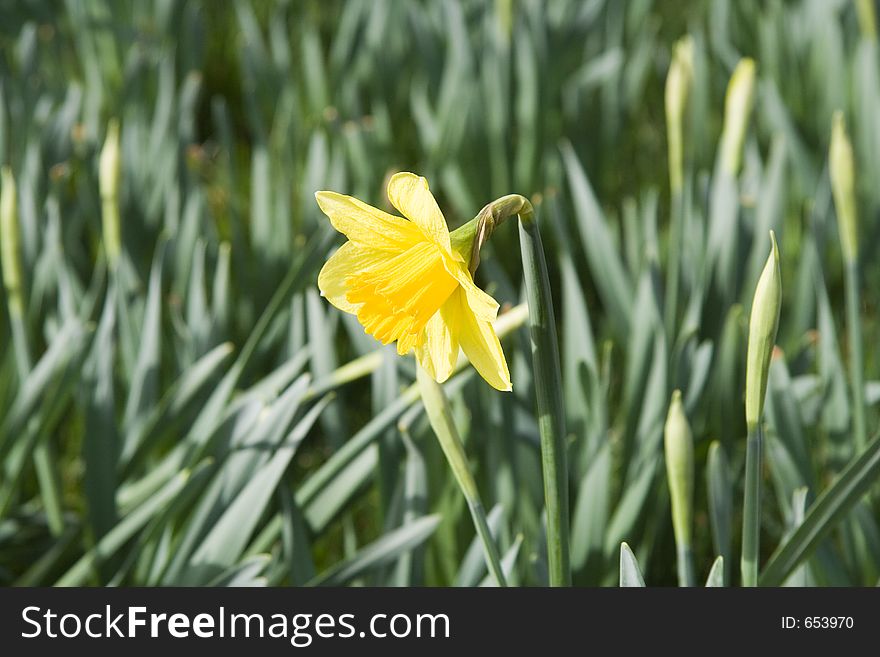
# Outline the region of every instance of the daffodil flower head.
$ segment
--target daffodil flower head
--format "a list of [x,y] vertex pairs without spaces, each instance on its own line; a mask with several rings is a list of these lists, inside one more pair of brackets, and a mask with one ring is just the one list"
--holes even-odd
[[319,275],[318,284],[323,296],[340,310],[356,315],[366,332],[384,344],[395,342],[400,355],[414,351],[420,366],[438,382],[443,382],[453,373],[460,348],[484,379],[498,390],[511,390],[511,383],[507,364],[492,323],[497,316],[498,303],[474,283],[470,267],[474,240],[477,234],[473,222],[450,234],[444,217],[424,178],[408,172],[400,172],[391,177],[387,187],[388,199],[404,217],[392,215],[352,197],[330,191],[316,192],[316,201],[335,229],[349,238],[325,264]]

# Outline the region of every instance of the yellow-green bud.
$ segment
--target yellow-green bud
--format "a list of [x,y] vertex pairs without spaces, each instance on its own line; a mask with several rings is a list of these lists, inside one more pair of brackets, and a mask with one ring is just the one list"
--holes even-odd
[[505,44],[510,41],[513,25],[513,5],[512,0],[496,0],[495,5],[499,28],[501,34],[504,39]]
[[20,255],[20,233],[18,221],[16,184],[12,171],[8,166],[4,166],[0,175],[2,182],[0,186],[0,235],[0,256],[2,256],[2,273],[8,301],[10,314],[22,315],[23,309],[22,294],[21,290],[22,270]]
[[664,428],[665,457],[672,512],[673,527],[677,546],[691,547],[692,536],[694,473],[694,450],[692,432],[684,410],[680,390],[675,390],[672,396]]
[[852,147],[846,129],[845,120],[841,111],[836,111],[833,116],[831,142],[829,152],[829,165],[832,188],[837,216],[839,234],[844,258],[850,262],[856,261],[858,254],[857,214],[854,177],[854,160]]
[[874,0],[857,0],[857,12],[858,20],[862,34],[866,38],[873,41],[877,39],[876,15],[874,7]]
[[117,119],[112,119],[108,126],[106,139],[100,154],[99,167],[99,186],[102,203],[102,214],[103,236],[104,245],[109,265],[114,266],[121,250],[121,236],[118,193],[121,167],[119,125]]
[[679,40],[674,46],[672,59],[666,81],[665,94],[665,101],[667,128],[670,185],[673,191],[677,191],[681,189],[683,182],[683,141],[682,132],[683,116],[693,75],[693,44],[690,37],[686,36]]
[[100,156],[99,169],[99,178],[100,194],[102,199],[118,197],[118,191],[120,175],[120,145],[119,124],[116,119],[110,119],[105,140]]
[[774,232],[770,230],[771,251],[757,284],[750,315],[746,370],[746,384],[745,399],[747,427],[750,431],[757,427],[762,415],[767,384],[769,367],[777,332],[781,305],[782,290],[778,247]]
[[731,175],[735,175],[740,167],[744,142],[753,101],[755,81],[755,61],[749,58],[743,58],[737,65],[729,82],[726,97],[724,122],[721,146],[721,161],[724,171]]

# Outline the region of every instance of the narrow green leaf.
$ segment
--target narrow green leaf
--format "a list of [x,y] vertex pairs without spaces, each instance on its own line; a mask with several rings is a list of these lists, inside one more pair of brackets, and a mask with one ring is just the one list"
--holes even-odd
[[[487,569],[483,551],[483,547],[479,536],[474,536],[463,556],[454,584],[458,587],[465,587],[476,586],[486,574]],[[487,515],[487,524],[494,541],[498,542],[500,538],[500,530],[504,515],[501,505],[496,504]]]
[[207,585],[214,587],[243,587],[266,586],[266,579],[260,576],[270,564],[272,559],[271,555],[262,554],[249,557],[220,574]]
[[710,445],[708,454],[706,470],[708,505],[708,510],[714,550],[724,562],[723,572],[725,585],[730,584],[730,571],[732,560],[732,534],[733,516],[732,487],[728,462],[722,445],[717,441],[713,441]]
[[279,498],[281,502],[282,534],[282,541],[286,558],[289,580],[294,586],[300,586],[311,580],[316,574],[315,565],[312,558],[309,532],[301,509],[296,503],[291,488],[286,485],[279,485],[278,490]]
[[573,149],[568,143],[562,147],[562,153],[577,217],[583,245],[588,257],[588,264],[593,275],[593,280],[598,287],[604,303],[609,310],[619,330],[624,334],[629,327],[633,304],[631,283],[618,254],[618,250],[608,230],[606,220],[584,171]]
[[294,428],[269,461],[258,471],[217,520],[198,549],[194,552],[189,568],[182,573],[185,582],[197,582],[214,568],[231,566],[243,551],[264,510],[300,443],[330,400],[326,398],[313,407]]
[[715,560],[711,568],[705,584],[706,587],[724,587],[724,557],[719,555]]
[[[523,535],[519,534],[501,559],[501,565],[505,580],[511,585],[516,585],[516,575],[515,566],[523,541]],[[480,587],[498,587],[495,577],[487,575],[479,584]]]
[[791,536],[778,546],[765,567],[759,582],[763,586],[779,586],[801,561],[811,554],[823,537],[827,535],[836,524],[844,519],[849,511],[866,491],[875,483],[880,475],[880,436],[876,436],[869,444],[864,451],[850,462],[832,486],[825,490],[810,508],[803,522]]
[[116,471],[119,454],[119,446],[115,413],[115,397],[113,371],[115,351],[113,333],[115,325],[115,306],[113,302],[114,292],[110,290],[99,322],[91,355],[91,372],[84,390],[87,397],[86,425],[83,446],[83,458],[85,466],[84,487],[88,508],[88,516],[94,536],[99,539],[117,523],[116,494],[117,478]]
[[620,546],[620,566],[619,587],[645,587],[645,582],[635,556],[629,546],[626,542],[622,542]]
[[423,517],[385,534],[375,541],[364,547],[351,557],[335,565],[317,576],[310,584],[314,586],[340,586],[369,571],[392,561],[402,553],[422,543],[432,535],[440,521],[440,515],[430,515]]
[[207,472],[203,467],[196,471],[185,470],[178,474],[156,494],[132,512],[127,515],[92,548],[85,553],[55,584],[55,586],[81,586],[86,582],[92,570],[96,564],[114,554],[134,535],[148,523],[152,517],[164,510],[165,506],[179,494],[191,477],[204,476]]
[[[140,421],[157,400],[159,381],[159,364],[161,351],[161,327],[162,301],[161,294],[163,265],[167,242],[162,239],[157,246],[152,268],[146,302],[145,312],[139,337],[140,348],[132,375],[123,421],[126,427]],[[128,452],[132,447],[125,447]]]
[[601,572],[604,558],[603,542],[608,522],[610,504],[612,465],[610,445],[605,442],[592,457],[589,468],[580,482],[578,494],[573,508],[571,538],[572,568],[577,572],[585,570],[588,575]]

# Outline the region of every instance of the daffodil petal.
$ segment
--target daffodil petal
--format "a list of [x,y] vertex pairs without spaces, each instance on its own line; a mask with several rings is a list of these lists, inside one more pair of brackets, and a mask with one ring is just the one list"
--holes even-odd
[[423,233],[411,222],[387,213],[363,202],[353,197],[329,191],[319,191],[314,195],[320,208],[328,217],[334,228],[348,237],[352,241],[367,247],[388,251],[399,251],[407,248],[416,242],[424,240]]
[[421,229],[425,236],[435,243],[444,248],[447,252],[451,252],[451,245],[449,231],[442,213],[435,199],[429,189],[426,179],[409,172],[400,172],[391,177],[387,187],[387,195],[393,206]]
[[444,265],[447,271],[455,278],[466,295],[467,303],[471,310],[478,318],[488,321],[493,321],[497,316],[499,305],[495,299],[476,285],[467,267],[462,263],[449,258],[444,258]]
[[346,279],[354,275],[368,270],[389,258],[387,252],[366,248],[350,241],[344,244],[330,257],[321,270],[318,277],[318,285],[322,295],[334,306],[345,312],[356,314],[361,305],[349,302],[345,297],[349,289],[346,283]]
[[474,367],[485,380],[495,388],[501,391],[510,391],[512,387],[508,367],[499,340],[491,323],[480,319],[471,312],[459,291],[460,310],[458,318],[457,332],[461,348]]
[[459,299],[460,294],[456,291],[434,316],[430,319],[425,328],[425,339],[421,346],[417,348],[416,353],[420,366],[436,380],[441,383],[447,380],[454,370],[458,358],[459,344],[457,334],[461,303]]

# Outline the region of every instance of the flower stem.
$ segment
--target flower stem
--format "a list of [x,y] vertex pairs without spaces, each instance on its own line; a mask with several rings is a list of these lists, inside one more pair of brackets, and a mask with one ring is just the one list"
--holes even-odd
[[569,586],[571,582],[569,547],[569,521],[568,476],[565,437],[565,427],[559,352],[549,279],[542,243],[533,208],[529,200],[519,194],[511,194],[500,198],[486,205],[472,222],[466,225],[474,234],[469,270],[473,273],[479,265],[481,248],[498,225],[514,215],[519,216],[519,232],[523,272],[527,296],[536,399],[541,447],[547,527],[547,545],[549,580],[550,586]]
[[866,441],[865,399],[863,373],[863,350],[859,310],[860,301],[858,263],[857,259],[847,259],[845,265],[846,308],[850,361],[850,371],[853,401],[853,425],[856,450],[859,454],[865,447]]
[[681,248],[683,225],[684,203],[684,196],[681,188],[673,189],[670,210],[670,223],[667,264],[668,270],[665,310],[665,320],[667,335],[674,341],[676,322],[679,288]]
[[488,526],[485,512],[479,497],[477,486],[469,467],[464,449],[452,416],[447,399],[441,386],[427,373],[421,367],[417,367],[417,380],[419,389],[430,423],[459,486],[466,500],[473,519],[476,531],[481,540],[487,565],[499,586],[507,586],[501,564],[500,556]]
[[549,280],[540,234],[531,204],[523,198],[523,206],[518,210],[521,252],[530,318],[531,345],[541,446],[545,502],[547,517],[547,543],[549,580],[550,586],[569,586],[571,582],[569,550],[569,515],[568,482],[564,413],[559,353]]
[[696,578],[694,570],[693,557],[693,549],[688,545],[676,545],[678,577],[678,583],[679,587],[692,587],[696,585]]
[[744,507],[741,566],[742,580],[742,586],[757,587],[760,529],[761,481],[763,438],[761,426],[758,424],[750,428],[747,442]]

